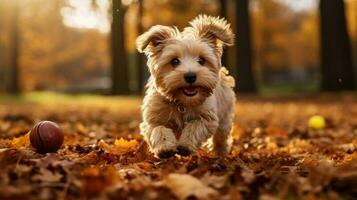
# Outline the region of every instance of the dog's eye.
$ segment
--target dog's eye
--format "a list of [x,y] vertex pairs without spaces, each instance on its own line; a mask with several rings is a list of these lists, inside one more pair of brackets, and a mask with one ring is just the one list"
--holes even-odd
[[171,65],[175,67],[179,65],[180,64],[180,60],[176,58],[175,58],[171,60],[170,63]]
[[205,63],[205,59],[201,57],[198,58],[198,62],[200,65],[204,65]]

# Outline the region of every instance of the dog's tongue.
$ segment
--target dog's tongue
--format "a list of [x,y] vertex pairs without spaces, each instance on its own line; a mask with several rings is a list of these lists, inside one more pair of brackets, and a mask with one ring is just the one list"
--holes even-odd
[[197,89],[194,87],[186,87],[188,88],[184,88],[184,93],[188,95],[195,95],[197,93]]

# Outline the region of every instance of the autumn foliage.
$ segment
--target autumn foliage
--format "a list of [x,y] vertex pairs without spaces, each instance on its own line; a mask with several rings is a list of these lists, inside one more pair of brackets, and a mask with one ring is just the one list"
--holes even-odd
[[[148,152],[146,145],[139,134],[138,125],[140,121],[140,99],[98,98],[92,101],[82,100],[73,97],[71,101],[57,101],[53,104],[40,101],[17,103],[6,101],[0,104],[0,188],[0,199],[76,199],[80,198],[111,199],[286,199],[353,199],[356,195],[357,140],[356,136],[357,118],[356,96],[348,95],[324,95],[320,97],[296,98],[262,98],[239,96],[233,133],[233,151],[227,158],[217,157],[208,152],[201,150],[188,157],[177,156],[169,159],[158,159]],[[38,120],[51,120],[57,122],[63,130],[65,135],[64,145],[57,153],[45,154],[36,153],[29,143],[28,132]],[[308,128],[309,117],[318,114],[326,119],[326,126],[321,129]]]
[[[110,77],[110,36],[108,28],[110,24],[110,1],[97,1],[106,3],[89,4],[81,7],[83,14],[91,16],[95,15],[100,21],[99,25],[89,28],[79,22],[75,16],[79,8],[74,1],[60,0],[51,1],[41,0],[23,0],[18,6],[20,11],[17,24],[12,24],[13,14],[11,4],[4,1],[0,1],[0,60],[0,91],[4,91],[11,63],[9,52],[14,48],[11,40],[12,34],[12,26],[17,25],[19,33],[19,68],[20,86],[23,91],[50,89],[64,90],[85,89],[98,86],[109,87],[105,77]],[[267,0],[250,0],[250,10],[254,72],[257,74],[258,80],[264,83],[272,82],[271,76],[282,73],[286,75],[290,73],[307,74],[305,81],[316,81],[319,68],[319,38],[318,1],[315,2],[314,6],[306,10],[299,10],[287,5],[290,1]],[[144,31],[155,24],[174,25],[181,29],[186,26],[188,21],[201,13],[220,15],[220,1],[210,0],[199,0],[195,1],[185,0],[175,1],[145,0],[142,6],[144,13],[141,20],[139,17],[139,4],[129,0],[126,6],[125,20],[126,38],[126,46],[131,91],[138,88],[138,79],[135,75],[140,68],[136,66],[138,62],[135,58],[135,40],[140,31]],[[351,41],[351,45],[354,49],[353,55],[356,55],[356,0],[347,0],[346,5],[347,24]],[[236,31],[234,1],[227,1],[227,13],[226,17]],[[236,69],[235,54],[235,48],[227,48],[228,66],[234,75]],[[237,36],[237,45],[239,45],[239,36]],[[94,19],[81,20],[87,22]],[[142,28],[137,28],[139,23]]]

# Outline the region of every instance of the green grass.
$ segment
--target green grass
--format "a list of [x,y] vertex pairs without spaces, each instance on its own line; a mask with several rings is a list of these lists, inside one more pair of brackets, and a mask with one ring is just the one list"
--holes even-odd
[[[0,104],[19,103],[17,104],[26,103],[31,103],[47,105],[59,105],[63,104],[67,105],[71,104],[72,105],[97,106],[119,106],[125,108],[125,107],[129,108],[133,106],[138,107],[141,103],[141,97],[137,96],[107,96],[92,94],[71,94],[52,92],[31,92],[18,95],[0,94]],[[302,83],[274,85],[261,85],[259,88],[259,94],[263,96],[291,96],[303,94],[307,94],[317,92],[319,86],[317,82],[311,82],[309,83]]]
[[90,94],[84,94],[76,95],[60,93],[52,92],[32,92],[19,95],[5,95],[7,94],[0,95],[0,103],[31,103],[51,105],[66,104],[83,105],[94,106],[99,105],[97,106],[106,105],[131,106],[140,104],[141,98],[136,96],[105,96]]
[[270,85],[261,85],[259,88],[259,92],[263,95],[287,95],[291,95],[305,93],[310,93],[317,92],[319,88],[319,86],[318,82],[307,82],[305,83],[297,83]]

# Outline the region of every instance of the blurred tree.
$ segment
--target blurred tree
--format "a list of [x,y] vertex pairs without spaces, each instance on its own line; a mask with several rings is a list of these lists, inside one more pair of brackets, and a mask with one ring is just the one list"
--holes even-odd
[[[257,79],[264,85],[276,85],[290,83],[294,83],[303,84],[307,82],[317,82],[317,69],[319,56],[318,29],[318,16],[313,8],[301,10],[292,8],[288,1],[284,2],[280,0],[251,0],[252,28],[254,59],[253,61]],[[242,39],[238,34],[238,40]]]
[[75,27],[68,25],[68,21],[76,21],[77,14],[98,14],[95,12],[101,12],[107,14],[109,5],[101,9],[102,11],[92,10],[88,7],[80,7],[84,9],[78,10],[78,7],[74,6],[67,0],[24,0],[21,4],[21,19],[18,24],[21,28],[21,43],[26,45],[21,45],[20,64],[20,69],[21,89],[25,91],[51,89],[77,92],[82,91],[89,92],[93,91],[100,92],[107,92],[110,85],[110,51],[108,39],[108,35],[98,29]]
[[321,89],[324,91],[330,91],[351,90],[355,88],[355,75],[353,69],[349,39],[346,26],[346,22],[344,2],[343,0],[320,0],[321,38],[321,72],[322,78]]
[[112,65],[112,89],[111,93],[116,95],[119,94],[123,95],[124,94],[129,94],[128,74],[127,63],[127,57],[125,49],[125,42],[124,18],[127,7],[123,5],[121,0],[112,0],[112,22],[111,31]]
[[256,84],[254,78],[252,66],[252,56],[250,27],[249,6],[249,0],[236,0],[236,24],[237,28],[236,35],[238,35],[239,39],[237,42],[237,65],[238,69],[237,88],[238,92],[256,92]]
[[[172,26],[176,26],[181,29],[187,26],[189,21],[196,17],[199,14],[219,15],[219,2],[216,0],[172,0],[168,1],[162,0],[145,0],[143,5],[145,12],[142,23],[144,30],[146,30],[150,27],[157,24],[167,25]],[[156,13],[160,9],[160,14]]]
[[[227,0],[220,0],[220,11],[219,9],[220,14],[219,12],[220,17],[223,17],[227,19],[228,15],[227,17]],[[222,66],[227,66],[227,53],[228,52],[224,51],[222,57],[221,62],[222,60]]]
[[255,41],[257,41],[258,48],[258,53],[262,75],[262,82],[268,82],[273,73],[279,71],[283,71],[289,65],[288,58],[286,54],[286,50],[292,46],[289,43],[289,29],[288,24],[292,23],[289,15],[286,15],[286,11],[291,11],[280,3],[274,0],[266,0],[264,1],[259,1],[259,5],[258,22],[260,23],[255,24],[254,30],[257,37]]
[[[352,55],[354,65],[355,73],[355,77],[357,77],[357,1],[355,0],[347,0],[345,1],[347,10],[346,10],[348,26],[349,35],[351,40],[352,53],[353,57]],[[357,81],[355,84],[357,88]]]
[[10,8],[12,12],[10,27],[10,37],[11,35],[10,41],[11,45],[10,50],[10,58],[9,75],[8,77],[9,81],[7,85],[8,89],[7,87],[8,92],[12,94],[16,94],[20,93],[19,78],[19,60],[20,40],[19,19],[19,1],[17,0],[12,0],[14,1],[9,2],[11,7]]
[[4,12],[5,12],[4,3],[6,1],[0,1],[0,30],[2,30],[2,34],[0,36],[0,61],[1,59],[0,66],[0,92],[1,92],[5,91],[6,87],[5,77],[6,77],[6,66],[5,47],[5,33]]
[[310,71],[316,71],[317,67],[319,63],[318,58],[319,60],[319,50],[318,21],[318,14],[315,9],[308,11],[304,11],[296,13],[296,17],[292,18],[292,26],[290,29],[290,36],[287,36],[286,41],[284,41],[286,47],[289,55],[289,63],[292,68],[306,68]]
[[[139,93],[141,93],[144,91],[145,85],[149,76],[149,73],[146,66],[146,59],[144,55],[138,52],[137,53],[137,57],[138,75],[138,81]],[[143,6],[144,0],[138,0],[138,12],[137,19],[138,17],[137,24],[137,34],[139,35],[143,33],[143,24],[142,26],[143,14],[144,10]]]

